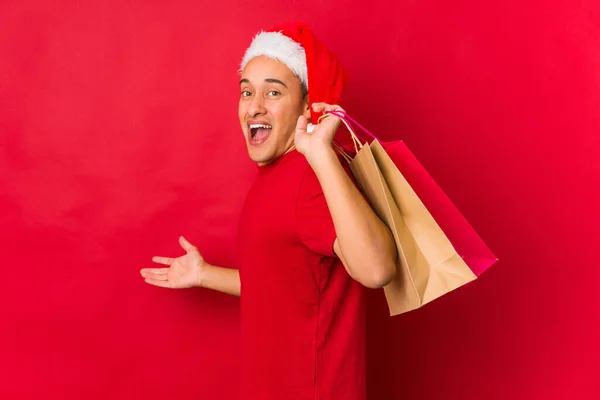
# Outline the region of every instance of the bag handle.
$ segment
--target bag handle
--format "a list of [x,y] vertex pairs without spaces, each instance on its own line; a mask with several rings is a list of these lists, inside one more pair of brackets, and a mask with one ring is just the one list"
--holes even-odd
[[337,151],[346,161],[349,165],[351,163],[353,159],[352,158],[341,145],[338,144],[337,141],[334,141],[333,144],[334,147]]
[[[350,116],[344,111],[338,110],[334,111],[332,111],[327,113],[332,114],[338,116],[339,118],[343,120],[347,120],[346,122],[355,124],[357,126],[369,136],[375,140],[379,140],[376,136],[363,126]],[[359,136],[355,134],[357,137]]]
[[[379,140],[375,135],[351,117],[344,111],[340,110],[334,111],[326,111],[318,120],[318,124],[325,118],[331,115],[337,116],[344,124],[347,128],[352,138],[356,154],[363,146],[363,141],[368,144],[366,140],[363,139],[357,134],[352,126],[353,123],[363,130],[367,135],[376,140]],[[334,139],[333,144],[334,148],[338,151],[349,164],[352,160],[352,158],[342,146]]]
[[[358,136],[355,132],[350,122],[347,121],[344,114],[337,112],[326,112],[319,118],[318,123],[319,123],[324,119],[331,115],[337,116],[344,124],[348,130],[350,134],[353,141],[354,147],[357,154],[364,145]],[[334,140],[333,145],[348,162],[352,161],[352,157]]]

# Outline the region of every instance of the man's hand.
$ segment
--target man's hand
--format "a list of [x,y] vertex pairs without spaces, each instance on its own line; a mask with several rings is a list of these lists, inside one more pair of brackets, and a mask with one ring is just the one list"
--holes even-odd
[[[308,121],[304,116],[300,116],[298,120],[295,132],[295,146],[298,152],[304,155],[311,165],[325,153],[333,151],[331,145],[341,121],[337,116],[332,115],[324,119],[317,126],[317,121],[313,121],[315,125],[313,132],[307,132]],[[324,103],[313,103],[312,107],[315,112],[344,111],[339,105],[331,105]]]
[[152,258],[153,262],[169,266],[165,268],[147,268],[141,269],[140,273],[147,283],[156,286],[175,289],[186,288],[201,286],[202,276],[204,271],[208,265],[203,258],[196,247],[187,241],[184,237],[180,237],[179,242],[181,246],[186,252],[186,254],[177,258],[161,257],[156,256]]

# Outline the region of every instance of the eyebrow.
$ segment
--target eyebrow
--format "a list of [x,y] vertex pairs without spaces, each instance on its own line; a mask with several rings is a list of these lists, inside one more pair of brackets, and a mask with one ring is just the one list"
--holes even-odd
[[279,84],[286,88],[288,87],[281,81],[277,79],[271,78],[266,78],[264,82],[273,83]]
[[[269,83],[273,83],[281,85],[286,88],[287,88],[287,85],[280,80],[273,78],[267,78],[266,77],[265,82]],[[250,81],[248,79],[244,78],[240,80],[240,85],[244,83],[248,83],[249,85]]]

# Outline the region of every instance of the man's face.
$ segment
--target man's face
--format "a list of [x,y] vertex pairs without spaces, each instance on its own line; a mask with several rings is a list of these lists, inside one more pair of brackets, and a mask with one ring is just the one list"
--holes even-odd
[[310,110],[308,102],[308,96],[303,95],[300,81],[286,65],[278,61],[263,56],[259,56],[250,61],[243,70],[240,83],[241,92],[238,111],[241,125],[246,141],[250,158],[261,166],[275,160],[287,152],[293,144],[296,124],[300,114],[310,119]]

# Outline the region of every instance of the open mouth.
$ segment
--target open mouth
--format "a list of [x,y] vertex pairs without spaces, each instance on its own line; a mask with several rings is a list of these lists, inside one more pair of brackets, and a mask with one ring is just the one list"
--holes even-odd
[[250,143],[253,145],[257,145],[262,143],[266,141],[271,133],[272,127],[271,125],[263,124],[249,124],[248,126],[250,134]]

